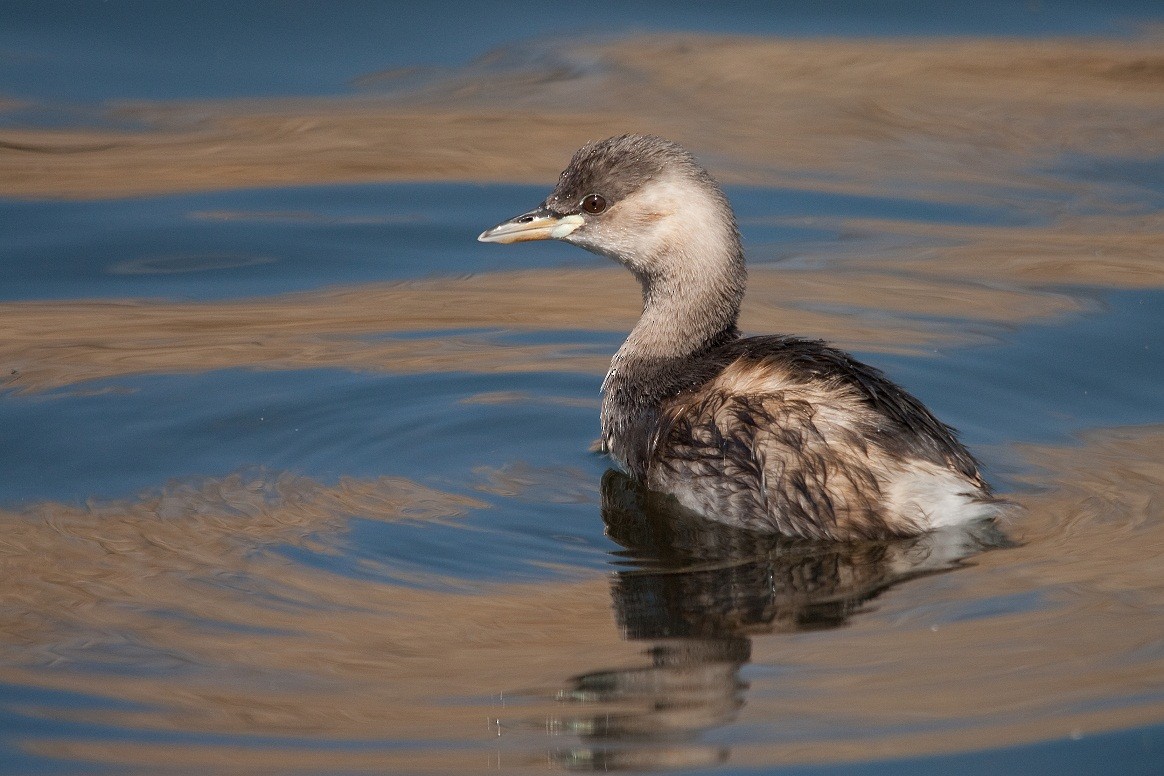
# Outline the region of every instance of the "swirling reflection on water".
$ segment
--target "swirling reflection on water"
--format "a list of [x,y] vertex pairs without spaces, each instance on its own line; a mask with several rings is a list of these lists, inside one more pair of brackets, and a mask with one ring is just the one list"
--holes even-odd
[[[445,580],[437,590],[431,572],[401,576],[402,560],[423,551],[443,524],[453,544],[483,532],[489,546],[518,538],[478,517],[519,496],[559,492],[579,475],[530,467],[485,479],[476,498],[438,491],[399,479],[343,480],[333,486],[261,469],[211,481],[178,483],[135,500],[82,505],[43,503],[22,512],[1,512],[6,583],[0,675],[10,699],[3,712],[21,733],[21,751],[40,757],[156,772],[230,768],[370,771],[386,769],[538,771],[548,757],[563,767],[604,769],[843,760],[923,754],[1133,728],[1159,718],[1164,645],[1155,623],[1164,599],[1159,577],[1163,433],[1158,429],[1097,435],[1080,448],[1033,447],[1024,452],[1033,471],[1052,471],[1010,524],[890,542],[834,547],[759,537],[695,521],[612,472],[603,478],[602,519],[618,547],[612,575],[564,571],[532,582]],[[396,526],[382,551],[357,553],[359,523]]]
[[586,672],[556,694],[569,710],[547,722],[548,728],[578,735],[583,744],[554,752],[554,759],[569,768],[599,771],[704,765],[728,760],[728,747],[698,743],[699,733],[731,722],[746,701],[747,685],[739,673],[751,656],[752,637],[777,632],[795,632],[841,627],[871,599],[903,581],[955,568],[960,561],[984,550],[1008,546],[1010,541],[992,521],[968,525],[901,540],[847,544],[808,542],[757,534],[706,521],[679,506],[672,498],[649,491],[617,470],[609,470],[602,480],[602,512],[608,535],[624,548],[616,553],[623,567],[612,578],[612,596],[618,626],[626,639],[647,644],[648,665]]

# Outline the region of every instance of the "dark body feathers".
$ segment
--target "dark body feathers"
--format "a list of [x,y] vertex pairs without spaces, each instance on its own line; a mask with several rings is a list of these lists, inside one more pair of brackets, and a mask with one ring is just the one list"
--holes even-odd
[[[605,385],[604,415],[615,418],[603,443],[635,478],[656,487],[682,479],[718,497],[706,500],[716,504],[716,518],[743,527],[814,538],[881,538],[918,533],[919,527],[884,513],[882,485],[874,468],[853,464],[853,459],[918,460],[957,472],[986,496],[990,492],[978,473],[977,463],[948,426],[937,420],[921,402],[871,367],[822,342],[781,335],[741,338],[726,331],[724,341],[689,357],[639,362],[633,369],[618,369]],[[750,373],[758,384],[775,375],[786,388],[775,392],[738,390]],[[822,403],[836,401],[832,413],[846,413],[854,422],[821,428]],[[734,385],[719,384],[730,366]],[[854,412],[856,403],[867,412]]]

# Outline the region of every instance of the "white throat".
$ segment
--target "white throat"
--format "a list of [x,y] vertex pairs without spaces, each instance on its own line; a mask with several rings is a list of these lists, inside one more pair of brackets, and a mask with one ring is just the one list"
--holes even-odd
[[621,359],[636,356],[667,358],[688,355],[735,323],[744,288],[745,276],[739,242],[730,209],[722,197],[697,182],[675,175],[656,181],[622,203],[621,227],[614,240],[604,241],[603,251],[625,265],[639,278],[643,292],[643,314],[619,352]]

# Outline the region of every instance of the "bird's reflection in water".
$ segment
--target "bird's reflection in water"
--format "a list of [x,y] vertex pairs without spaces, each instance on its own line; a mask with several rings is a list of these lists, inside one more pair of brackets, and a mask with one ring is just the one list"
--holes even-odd
[[752,635],[840,627],[867,601],[901,581],[955,567],[960,560],[985,549],[1007,545],[1007,538],[990,522],[900,540],[841,544],[794,540],[736,530],[687,513],[669,497],[649,492],[620,472],[608,471],[602,481],[602,512],[608,535],[622,546],[612,586],[614,610],[627,639],[650,643],[644,666],[591,672],[574,678],[557,696],[566,706],[550,728],[580,736],[582,744],[553,753],[556,761],[569,769],[608,770],[698,766],[720,762],[729,755],[726,747],[699,744],[700,732],[730,722],[745,703],[746,686],[739,669],[750,659]]

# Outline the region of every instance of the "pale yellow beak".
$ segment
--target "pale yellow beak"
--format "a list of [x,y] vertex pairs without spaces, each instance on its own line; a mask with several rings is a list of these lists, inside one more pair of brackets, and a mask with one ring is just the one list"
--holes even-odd
[[542,207],[505,221],[479,235],[478,241],[507,244],[515,242],[564,238],[569,235],[585,222],[581,215],[560,215],[546,208]]

